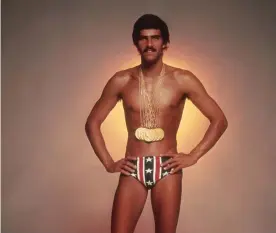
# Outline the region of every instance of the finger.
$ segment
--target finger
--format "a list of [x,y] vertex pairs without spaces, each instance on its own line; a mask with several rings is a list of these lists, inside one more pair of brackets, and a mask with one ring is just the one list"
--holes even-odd
[[124,170],[132,173],[136,171],[132,168],[127,166],[128,165],[124,165],[120,168],[123,169],[124,169]]
[[167,170],[172,168],[176,168],[179,164],[176,162],[170,164],[163,169]]
[[160,164],[161,167],[165,167],[166,166],[170,163],[171,159],[170,159],[166,161],[165,162]]
[[134,169],[136,169],[136,165],[131,162],[127,161],[126,160],[125,165],[126,165],[131,168]]
[[181,166],[177,166],[177,167],[171,170],[170,173],[170,174],[174,174],[178,172],[178,171],[182,169],[182,167]]
[[171,158],[169,159],[160,165],[163,167],[164,167],[174,162],[176,162],[176,158]]
[[121,170],[120,172],[125,175],[130,176],[130,173],[122,169]]
[[132,161],[125,159],[123,163],[122,162],[121,166],[129,166],[131,168],[136,169],[136,166],[133,161]]
[[125,160],[134,161],[138,160],[137,159],[137,157],[132,156],[129,156],[125,157]]

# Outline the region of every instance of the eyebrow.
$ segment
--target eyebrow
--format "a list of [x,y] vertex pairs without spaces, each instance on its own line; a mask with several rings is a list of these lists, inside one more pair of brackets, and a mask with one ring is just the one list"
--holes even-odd
[[160,38],[161,36],[162,35],[155,34],[153,35],[140,35],[140,38],[149,38],[147,37],[156,38]]

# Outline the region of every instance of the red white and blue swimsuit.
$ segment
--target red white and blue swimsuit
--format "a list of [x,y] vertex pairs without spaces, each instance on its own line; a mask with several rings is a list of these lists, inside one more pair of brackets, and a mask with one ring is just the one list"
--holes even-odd
[[142,156],[144,157],[139,157],[134,161],[130,161],[133,162],[136,166],[136,168],[134,172],[130,174],[132,176],[142,183],[147,189],[149,189],[153,188],[156,183],[160,180],[166,176],[170,174],[171,169],[166,170],[160,165],[169,159],[171,157],[165,157],[167,156],[162,157],[158,156]]

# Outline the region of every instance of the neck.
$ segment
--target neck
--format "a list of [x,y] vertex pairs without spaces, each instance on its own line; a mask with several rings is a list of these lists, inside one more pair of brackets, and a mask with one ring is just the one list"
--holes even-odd
[[156,63],[150,64],[147,63],[142,61],[141,64],[141,66],[144,76],[149,77],[155,77],[160,75],[163,65],[163,63],[162,59],[159,59]]

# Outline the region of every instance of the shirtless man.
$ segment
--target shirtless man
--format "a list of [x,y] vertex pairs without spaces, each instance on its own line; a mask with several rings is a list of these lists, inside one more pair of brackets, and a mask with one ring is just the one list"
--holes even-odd
[[[155,223],[155,233],[175,233],[179,215],[182,187],[182,169],[193,165],[213,147],[227,128],[227,121],[223,112],[214,100],[210,97],[201,83],[194,74],[189,71],[169,66],[163,63],[162,57],[169,44],[169,32],[166,23],[155,15],[146,14],[139,18],[134,25],[132,37],[135,45],[141,56],[141,65],[118,72],[109,79],[99,99],[96,103],[88,117],[85,127],[88,138],[96,155],[109,173],[120,173],[119,183],[115,194],[112,212],[111,233],[132,233],[142,212],[149,190],[151,190],[151,200]],[[137,128],[141,127],[139,86],[141,71],[147,85],[153,86],[163,70],[164,74],[163,81],[159,91],[161,95],[159,103],[160,112],[158,116],[159,126],[164,131],[163,140],[150,141],[138,140],[136,134]],[[176,137],[185,101],[188,97],[207,119],[209,119],[210,124],[204,136],[197,146],[188,154],[177,151],[177,144]],[[119,100],[123,103],[128,134],[125,157],[117,161],[113,160],[106,147],[100,128],[103,122]],[[156,161],[152,167],[145,169],[152,161]],[[159,139],[163,133],[158,133]],[[155,169],[154,175],[151,175],[153,169]],[[150,155],[154,157],[144,157]]]

